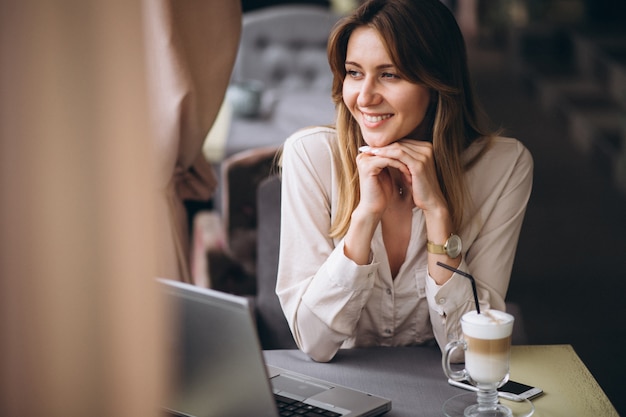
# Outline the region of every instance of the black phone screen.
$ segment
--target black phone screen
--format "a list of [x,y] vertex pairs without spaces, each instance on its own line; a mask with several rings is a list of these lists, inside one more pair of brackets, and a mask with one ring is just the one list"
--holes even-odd
[[508,392],[519,395],[533,388],[532,386],[527,385],[517,382],[513,381],[509,381],[497,390],[500,390],[498,391]]

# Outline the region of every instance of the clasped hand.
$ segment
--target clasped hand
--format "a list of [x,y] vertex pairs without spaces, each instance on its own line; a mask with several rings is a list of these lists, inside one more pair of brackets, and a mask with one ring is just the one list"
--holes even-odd
[[399,187],[403,187],[403,193],[410,194],[415,206],[425,211],[433,210],[446,205],[436,172],[433,148],[430,142],[408,139],[404,139],[382,147],[365,147],[357,157],[357,164],[360,182],[360,205],[369,211],[381,215],[391,202],[394,195],[399,195]]

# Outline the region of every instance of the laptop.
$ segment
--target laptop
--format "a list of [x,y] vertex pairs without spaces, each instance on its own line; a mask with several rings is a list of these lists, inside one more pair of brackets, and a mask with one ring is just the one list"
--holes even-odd
[[173,360],[172,395],[163,406],[168,416],[200,417],[275,417],[286,415],[304,415],[314,417],[365,417],[381,415],[391,409],[391,400],[265,364],[250,305],[246,298],[175,281],[159,279],[173,318],[174,331],[170,333],[168,344]]

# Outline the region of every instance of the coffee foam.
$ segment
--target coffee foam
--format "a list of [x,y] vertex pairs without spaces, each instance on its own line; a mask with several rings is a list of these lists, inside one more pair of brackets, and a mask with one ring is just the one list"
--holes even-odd
[[501,339],[509,337],[512,332],[514,317],[507,313],[495,310],[486,310],[479,314],[475,311],[469,312],[463,315],[462,320],[462,325],[463,333],[470,337],[482,339]]

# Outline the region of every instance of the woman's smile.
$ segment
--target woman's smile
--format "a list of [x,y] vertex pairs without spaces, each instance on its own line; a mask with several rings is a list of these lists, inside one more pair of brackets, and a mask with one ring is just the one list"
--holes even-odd
[[383,121],[385,121],[393,117],[393,114],[370,114],[363,112],[360,113],[363,115],[364,123],[368,124],[370,128],[377,127],[381,125]]

